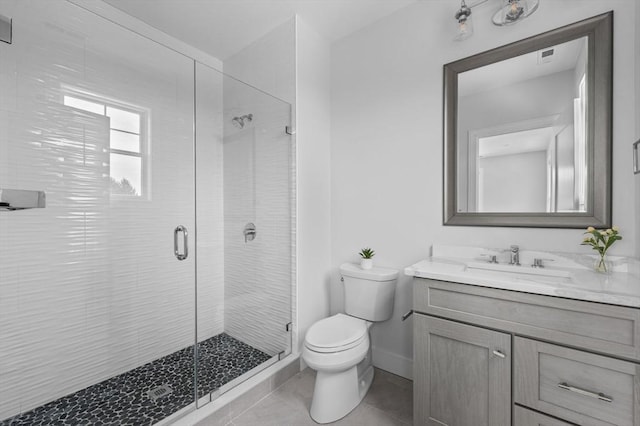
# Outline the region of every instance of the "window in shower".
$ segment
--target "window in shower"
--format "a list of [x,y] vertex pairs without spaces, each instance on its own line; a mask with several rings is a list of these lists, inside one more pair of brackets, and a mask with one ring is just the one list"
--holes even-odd
[[145,111],[118,103],[106,101],[97,97],[80,96],[74,93],[73,95],[64,95],[64,105],[92,113],[104,116],[109,118],[110,186],[111,195],[129,197],[146,197],[148,192],[147,183],[145,177],[145,171],[148,167],[145,154],[148,150],[144,135]]

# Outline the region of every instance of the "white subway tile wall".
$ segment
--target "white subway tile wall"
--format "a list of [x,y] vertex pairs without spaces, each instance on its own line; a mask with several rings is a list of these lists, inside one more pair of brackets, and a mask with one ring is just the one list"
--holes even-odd
[[[291,349],[291,333],[284,328],[292,317],[294,176],[292,139],[284,130],[292,122],[290,105],[142,37],[63,0],[1,0],[0,14],[13,17],[14,44],[0,44],[0,188],[35,189],[47,192],[47,208],[0,213],[0,420],[24,412],[193,344],[197,310],[197,341],[202,341],[224,332],[272,356]],[[111,180],[114,170],[112,149],[125,149],[110,142],[115,114],[104,114],[104,106],[136,112],[134,133],[141,146],[125,150],[139,154],[138,196],[114,195]],[[188,228],[192,255],[180,263],[173,255],[173,231],[178,224]],[[254,120],[241,131],[230,124],[233,116],[252,113]],[[257,224],[257,239],[246,244],[241,230],[248,221]],[[69,104],[70,97],[103,105],[101,113]]]
[[217,71],[196,62],[195,76],[196,88],[196,182],[197,252],[197,325],[198,341],[202,341],[224,332],[224,263],[223,156],[223,75]]
[[[230,335],[272,356],[291,349],[291,336],[285,327],[291,320],[291,278],[293,258],[292,243],[292,180],[293,154],[291,137],[284,130],[291,121],[290,105],[277,99],[265,95],[229,78],[224,84],[225,113],[223,122],[228,123],[236,116],[252,114],[253,120],[241,129],[226,124],[223,147],[224,152],[225,284],[225,331]],[[255,223],[257,234],[253,241],[245,241],[243,230],[248,223]]]
[[[25,411],[185,347],[194,344],[195,272],[193,257],[179,263],[173,256],[173,230],[179,223],[194,230],[193,97],[193,61],[64,1],[2,0],[0,14],[13,17],[13,44],[0,45],[0,187],[46,190],[47,208],[0,213],[0,420]],[[148,116],[148,172],[149,192],[147,199],[118,198],[110,195],[109,118],[63,105],[63,98],[69,89],[113,102],[135,105]]]

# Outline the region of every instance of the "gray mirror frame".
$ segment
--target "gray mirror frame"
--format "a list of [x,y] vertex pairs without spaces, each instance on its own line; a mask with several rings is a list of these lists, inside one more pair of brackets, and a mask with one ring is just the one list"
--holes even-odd
[[[613,11],[585,20],[444,65],[444,225],[455,226],[533,227],[548,228],[584,228],[590,226],[607,228],[611,226],[612,160],[613,38]],[[589,180],[588,209],[583,213],[489,213],[457,212],[456,182],[457,178],[457,114],[458,74],[470,70],[517,56],[549,47],[585,36],[588,37],[588,52],[587,79],[588,83],[587,136]]]

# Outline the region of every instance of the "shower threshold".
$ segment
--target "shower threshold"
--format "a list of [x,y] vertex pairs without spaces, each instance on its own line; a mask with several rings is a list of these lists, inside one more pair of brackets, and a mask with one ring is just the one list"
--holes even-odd
[[[16,416],[0,421],[0,426],[69,425],[130,425],[135,426],[152,425],[194,402],[193,381],[193,347],[188,347],[116,376]],[[269,360],[271,356],[223,333],[198,343],[198,396],[201,397],[221,387]]]

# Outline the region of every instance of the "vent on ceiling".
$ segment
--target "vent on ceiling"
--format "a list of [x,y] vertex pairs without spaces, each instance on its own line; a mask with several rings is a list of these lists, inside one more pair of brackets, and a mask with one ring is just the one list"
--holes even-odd
[[552,61],[555,52],[553,48],[550,49],[542,50],[538,52],[538,62],[539,64],[548,63]]

